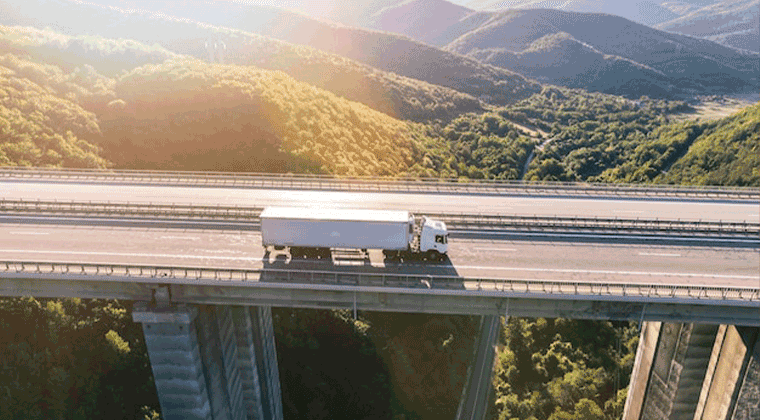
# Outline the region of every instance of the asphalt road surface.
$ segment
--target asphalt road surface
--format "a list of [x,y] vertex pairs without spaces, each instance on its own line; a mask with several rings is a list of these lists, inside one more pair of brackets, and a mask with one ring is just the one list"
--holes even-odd
[[292,190],[204,187],[174,187],[84,183],[80,184],[58,182],[14,181],[0,181],[0,198],[10,199],[148,203],[238,206],[259,206],[276,205],[330,208],[361,208],[395,210],[408,210],[419,213],[436,213],[443,212],[484,214],[562,216],[688,220],[722,220],[728,222],[754,221],[760,220],[760,207],[757,203],[743,204],[732,202],[720,202],[602,198],[558,198],[534,196],[461,195],[434,193],[368,193]]
[[13,260],[192,266],[253,269],[266,268],[312,269],[331,271],[346,270],[391,273],[442,275],[489,278],[666,284],[760,287],[760,250],[755,249],[634,245],[622,245],[558,242],[502,241],[487,239],[451,239],[449,258],[441,262],[390,262],[384,260],[380,251],[371,249],[368,255],[352,252],[334,251],[331,260],[291,260],[286,252],[274,252],[265,257],[259,232],[154,228],[134,228],[16,224],[0,224],[0,260]]

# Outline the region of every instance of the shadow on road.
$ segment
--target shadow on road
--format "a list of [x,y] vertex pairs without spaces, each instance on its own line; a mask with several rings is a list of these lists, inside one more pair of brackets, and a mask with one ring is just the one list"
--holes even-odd
[[307,257],[293,258],[287,250],[266,252],[263,259],[263,270],[260,281],[279,282],[286,281],[312,283],[382,286],[460,289],[464,288],[463,280],[449,259],[445,255],[439,260],[426,260],[422,256],[404,259],[385,257],[381,250],[353,250],[333,249],[328,256],[324,254],[321,258]]

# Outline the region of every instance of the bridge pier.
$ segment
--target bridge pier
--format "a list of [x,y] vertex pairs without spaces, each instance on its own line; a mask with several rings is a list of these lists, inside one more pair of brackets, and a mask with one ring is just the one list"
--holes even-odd
[[202,419],[207,420],[282,419],[282,410],[279,379],[270,307],[212,306],[196,306],[176,305],[152,307],[144,303],[137,303],[133,311],[133,321],[143,323],[143,330],[164,419]]
[[705,420],[747,420],[760,418],[760,341],[757,327],[739,327],[728,325],[711,325],[684,323],[644,322],[642,326],[641,337],[624,413],[623,420],[668,420],[672,419]]

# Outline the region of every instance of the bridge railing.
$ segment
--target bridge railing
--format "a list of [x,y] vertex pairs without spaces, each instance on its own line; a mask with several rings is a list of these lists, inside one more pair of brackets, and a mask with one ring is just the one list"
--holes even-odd
[[[476,229],[480,230],[497,229],[533,230],[538,231],[569,231],[664,234],[673,235],[701,235],[734,236],[756,238],[760,243],[760,222],[735,222],[692,220],[670,220],[586,217],[502,215],[451,213],[436,213],[427,215],[444,221],[450,229]],[[39,215],[121,217],[135,218],[148,217],[236,221],[247,221],[257,225],[263,207],[225,206],[200,206],[180,204],[161,204],[118,202],[37,201],[0,199],[0,214],[9,215],[21,215],[34,214]]]
[[489,292],[518,297],[572,297],[580,299],[647,301],[667,301],[696,304],[716,304],[740,306],[760,307],[760,288],[640,283],[559,281],[487,278],[466,278],[451,276],[325,271],[314,270],[264,269],[255,270],[197,267],[26,261],[0,261],[0,277],[11,278],[19,275],[24,278],[54,276],[64,278],[91,278],[95,280],[109,279],[118,281],[163,284],[169,283],[193,285],[201,284],[205,285],[237,283],[249,284],[278,283],[309,285],[353,286],[375,288],[391,288],[462,294],[478,292]]
[[41,179],[51,179],[78,182],[124,182],[131,183],[206,186],[292,188],[356,191],[433,192],[510,194],[519,193],[542,194],[662,197],[739,199],[744,200],[760,200],[760,191],[755,188],[707,186],[691,186],[656,184],[647,185],[637,184],[611,184],[564,182],[450,178],[349,176],[305,174],[237,173],[145,170],[108,170],[5,167],[0,169],[0,178]]

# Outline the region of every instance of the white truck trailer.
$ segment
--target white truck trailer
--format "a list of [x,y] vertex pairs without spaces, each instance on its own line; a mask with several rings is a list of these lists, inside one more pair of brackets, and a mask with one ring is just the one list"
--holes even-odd
[[404,258],[420,255],[430,259],[440,259],[447,251],[448,235],[445,223],[422,216],[417,217],[406,211],[325,209],[317,208],[286,207],[266,207],[260,215],[262,244],[267,252],[272,248],[277,249],[289,248],[292,258],[306,257],[327,258],[331,256],[331,249],[359,249],[365,251],[369,249],[382,249],[387,257]]

